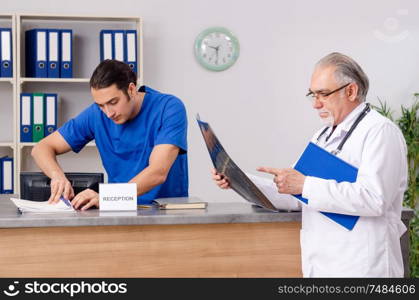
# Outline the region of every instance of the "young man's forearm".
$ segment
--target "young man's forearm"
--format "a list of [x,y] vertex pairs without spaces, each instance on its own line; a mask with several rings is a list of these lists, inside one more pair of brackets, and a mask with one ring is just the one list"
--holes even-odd
[[64,173],[58,163],[56,159],[56,154],[54,150],[50,147],[39,142],[33,149],[31,153],[32,156],[39,167],[49,178],[58,177],[64,176]]
[[179,147],[169,144],[162,144],[154,147],[149,160],[149,166],[144,169],[128,182],[137,184],[137,196],[143,195],[155,187],[165,182],[169,172],[179,152]]
[[151,167],[147,167],[137,175],[128,182],[131,183],[136,183],[137,185],[137,196],[143,195],[144,194],[151,190],[155,187],[165,182],[168,173],[163,170],[156,169]]

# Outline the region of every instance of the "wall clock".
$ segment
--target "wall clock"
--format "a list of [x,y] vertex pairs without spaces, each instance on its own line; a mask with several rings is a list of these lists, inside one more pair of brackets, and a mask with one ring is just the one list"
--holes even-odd
[[222,71],[227,69],[235,63],[239,55],[240,49],[239,43],[236,37],[228,30],[222,27],[212,27],[205,30],[198,35],[195,41],[195,55],[199,63],[205,68],[212,71]]

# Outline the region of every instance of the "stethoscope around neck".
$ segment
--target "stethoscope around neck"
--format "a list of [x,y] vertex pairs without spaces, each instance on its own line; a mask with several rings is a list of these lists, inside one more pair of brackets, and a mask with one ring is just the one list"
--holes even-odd
[[[335,150],[331,151],[332,154],[335,155],[339,154],[347,140],[360,122],[367,114],[371,109],[369,103],[366,103],[366,107],[363,110],[359,115],[341,142]],[[320,139],[326,132],[330,127],[326,127],[320,134],[317,138],[316,144],[318,143]]]

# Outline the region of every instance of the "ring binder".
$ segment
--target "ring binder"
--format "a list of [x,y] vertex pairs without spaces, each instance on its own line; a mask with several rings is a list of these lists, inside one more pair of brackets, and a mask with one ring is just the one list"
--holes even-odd
[[126,53],[125,58],[126,56],[126,62],[137,75],[138,76],[137,55],[137,34],[136,30],[126,30],[125,33],[126,42],[125,40],[126,48]]
[[12,194],[13,192],[13,186],[14,182],[13,173],[13,158],[7,156],[0,159],[1,169],[0,167],[1,172],[0,176],[1,180],[1,193],[8,194]]
[[102,61],[108,59],[113,59],[114,57],[113,35],[113,30],[101,30],[100,33],[100,60]]
[[51,78],[59,78],[60,76],[60,70],[59,66],[60,60],[60,31],[57,29],[48,29],[48,77]]
[[21,142],[32,142],[33,139],[32,134],[33,118],[32,114],[33,106],[32,94],[26,93],[22,93],[20,99],[20,138]]
[[12,50],[12,32],[10,28],[1,28],[0,31],[1,59],[0,72],[0,76],[3,77],[13,77],[13,65],[12,60],[13,62],[12,55],[13,51]]
[[33,77],[44,78],[48,77],[47,68],[47,52],[48,48],[47,44],[48,40],[47,29],[32,29],[25,32],[26,42],[26,77]]
[[54,132],[57,128],[57,94],[45,94],[45,130],[44,135],[45,137]]
[[123,30],[114,30],[113,32],[113,36],[114,56],[113,58],[120,61],[125,62],[125,34]]
[[61,55],[61,60],[60,73],[62,78],[72,78],[73,76],[73,63],[72,40],[72,30],[70,29],[63,29],[61,30],[60,31],[60,39],[61,47],[60,45]]
[[39,142],[44,136],[44,94],[39,93],[37,94],[33,94],[33,142]]

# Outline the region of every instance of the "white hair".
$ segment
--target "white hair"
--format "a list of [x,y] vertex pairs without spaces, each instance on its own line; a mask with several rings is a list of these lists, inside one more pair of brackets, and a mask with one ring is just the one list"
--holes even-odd
[[336,81],[340,84],[346,84],[351,82],[355,82],[358,86],[358,90],[357,97],[359,102],[365,102],[369,87],[369,80],[367,76],[357,62],[348,56],[337,52],[333,52],[324,57],[317,62],[316,67],[336,66],[336,69],[334,74]]

